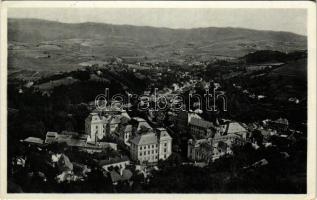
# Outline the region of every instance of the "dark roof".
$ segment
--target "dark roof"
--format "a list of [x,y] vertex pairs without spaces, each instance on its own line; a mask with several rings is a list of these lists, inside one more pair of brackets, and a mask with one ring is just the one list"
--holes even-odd
[[133,173],[128,169],[124,169],[122,172],[122,180],[128,180],[132,177]]
[[191,118],[189,122],[190,125],[198,126],[204,128],[209,128],[213,127],[213,124],[210,122],[206,121],[202,119],[196,118]]
[[[76,132],[66,131],[65,130],[61,132],[60,135],[66,135],[77,136],[80,134]],[[48,133],[49,133],[49,132],[48,131]]]
[[156,144],[157,142],[157,137],[155,133],[151,132],[144,134],[140,134],[135,137],[131,140],[131,143],[138,145],[149,144]]
[[288,125],[288,120],[284,118],[280,118],[274,121],[276,123]]
[[116,182],[120,181],[122,177],[121,176],[121,175],[114,170],[113,169],[110,173],[110,175],[112,182]]
[[98,166],[102,166],[121,162],[129,161],[129,158],[127,156],[124,156],[120,157],[111,158],[108,160],[100,160],[98,164],[100,165]]

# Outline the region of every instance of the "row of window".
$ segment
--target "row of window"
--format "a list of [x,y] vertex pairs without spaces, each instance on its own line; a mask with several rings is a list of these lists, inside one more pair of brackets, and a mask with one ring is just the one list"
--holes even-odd
[[[148,145],[140,146],[139,149],[140,150],[149,148],[147,149],[156,148],[157,148],[158,145],[156,143],[155,145],[153,144],[152,145]],[[167,143],[164,143],[164,146],[167,147]]]
[[157,144],[154,145],[153,143],[152,145],[148,145],[140,146],[139,148],[140,150],[149,148],[150,150],[151,146],[153,149],[154,147],[157,148]]
[[[146,151],[142,152],[144,153],[140,152],[139,155],[142,156],[142,154],[145,155],[147,155],[147,152]],[[150,151],[148,151],[148,154],[152,154],[150,153],[154,154],[154,150]],[[157,149],[156,151],[155,149],[155,153],[158,153]]]
[[[150,154],[151,154],[151,151],[153,155],[154,154],[154,150],[150,150],[146,151],[147,150],[139,152],[139,154],[141,157],[143,153],[143,155]],[[167,148],[164,148],[164,153],[166,153],[167,152]],[[158,153],[158,151],[156,148],[155,153]]]
[[157,160],[158,158],[157,154],[156,156],[146,156],[140,159],[142,161],[151,160],[155,160],[153,159]]

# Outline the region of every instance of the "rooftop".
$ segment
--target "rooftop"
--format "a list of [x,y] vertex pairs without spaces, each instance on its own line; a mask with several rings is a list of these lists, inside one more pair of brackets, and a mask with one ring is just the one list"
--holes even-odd
[[213,124],[210,122],[206,121],[202,119],[193,117],[193,118],[190,119],[189,124],[191,125],[198,126],[204,128],[208,128],[213,127]]
[[118,157],[112,158],[105,160],[100,160],[98,164],[100,165],[98,166],[102,166],[111,164],[118,163],[122,162],[129,161],[129,158],[126,156],[121,156],[123,157]]
[[24,142],[37,144],[43,144],[43,140],[39,138],[35,137],[29,137],[25,139],[22,141]]
[[131,143],[138,145],[152,144],[156,144],[158,142],[156,134],[152,132],[151,132],[144,134],[140,134],[135,137],[131,140]]
[[133,121],[134,120],[138,122],[145,122],[146,120],[142,118],[138,117],[133,117]]
[[236,122],[229,122],[226,127],[225,132],[226,134],[230,134],[242,132],[246,132],[247,131],[240,123]]

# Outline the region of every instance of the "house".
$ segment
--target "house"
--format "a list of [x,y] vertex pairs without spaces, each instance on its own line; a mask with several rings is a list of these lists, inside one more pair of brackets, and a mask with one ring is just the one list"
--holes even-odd
[[221,125],[220,131],[220,135],[225,136],[223,135],[227,135],[234,134],[239,136],[243,139],[246,140],[248,136],[248,131],[241,123],[237,122],[228,121],[224,123],[226,124]]
[[119,140],[123,141],[127,146],[130,146],[130,142],[129,141],[132,136],[132,125],[128,124],[120,124],[117,130],[116,131],[116,135],[118,136]]
[[213,160],[212,159],[213,151],[213,147],[211,141],[207,139],[193,140],[191,139],[188,141],[187,158],[193,161],[204,161],[208,163]]
[[52,143],[56,141],[58,136],[58,133],[56,132],[47,132],[45,142],[45,143],[49,144],[47,143]]
[[269,121],[269,123],[268,123],[270,128],[275,129],[278,131],[282,132],[287,130],[289,126],[289,123],[287,119],[285,118],[280,118],[274,121]]
[[158,154],[159,146],[158,139],[155,133],[151,130],[151,131],[146,133],[140,134],[133,138],[130,142],[131,143],[130,154],[132,159],[141,163],[147,162],[149,163],[153,163],[158,162],[159,159]]
[[113,185],[118,185],[120,182],[125,181],[129,181],[133,175],[133,174],[129,169],[125,169],[120,172],[122,173],[119,173],[119,172],[115,170],[111,170],[109,174],[110,174],[110,177]]
[[208,139],[203,139],[195,140],[191,139],[188,141],[187,158],[191,160],[197,162],[203,162],[207,163],[212,162],[217,159],[228,154],[232,154],[232,150],[231,150],[230,146],[223,142],[219,142],[217,143],[213,142],[211,138],[206,138]]
[[135,117],[129,122],[132,126],[132,132],[135,133],[139,133],[141,131],[147,130],[147,129],[151,130],[152,128],[145,119],[139,117]]
[[115,107],[115,102],[111,102],[114,106],[109,106],[104,109],[100,109],[96,110],[89,115],[85,120],[85,132],[88,136],[88,141],[91,143],[96,143],[107,135],[111,135],[116,134],[116,132],[120,124],[124,124],[128,123],[131,119],[127,112],[126,111],[121,109],[116,106]]
[[247,129],[243,126],[240,123],[236,122],[227,121],[219,127],[216,133],[213,138],[213,143],[218,144],[216,143],[222,142],[226,143],[230,148],[233,144],[237,145],[241,145],[244,144],[249,136],[249,133]]
[[197,114],[193,112],[189,111],[191,112],[185,111],[180,111],[177,117],[176,121],[176,125],[178,129],[182,132],[187,132],[189,126],[189,122],[190,122],[192,118],[196,118],[201,119],[201,117]]
[[41,138],[33,137],[29,137],[23,140],[20,141],[23,142],[30,144],[41,145],[43,144],[43,140]]
[[168,133],[165,128],[156,128],[157,132],[159,145],[159,159],[165,160],[166,159],[172,154],[172,139],[170,135]]
[[210,137],[214,131],[214,128],[212,123],[204,120],[200,118],[198,118],[192,117],[191,119],[190,117],[189,125],[190,133],[194,136],[202,138]]
[[105,130],[106,118],[104,117],[97,114],[99,113],[90,113],[90,114],[85,120],[85,132],[88,136],[88,141],[92,143],[95,143],[99,140],[97,139],[101,139],[105,136],[106,132],[105,134],[106,128]]
[[168,133],[165,128],[158,128],[155,132],[152,128],[150,129],[146,129],[142,131],[138,131],[140,132],[133,138],[130,141],[131,146],[130,147],[130,154],[132,159],[142,164],[148,163],[150,164],[157,163],[159,159],[165,160],[166,159],[171,155],[172,151],[172,139]]
[[120,169],[125,169],[126,167],[126,166],[130,165],[130,161],[128,157],[127,156],[124,156],[120,157],[112,158],[105,160],[100,160],[98,164],[100,167],[107,171],[109,171],[109,168],[112,167],[112,168],[117,167]]

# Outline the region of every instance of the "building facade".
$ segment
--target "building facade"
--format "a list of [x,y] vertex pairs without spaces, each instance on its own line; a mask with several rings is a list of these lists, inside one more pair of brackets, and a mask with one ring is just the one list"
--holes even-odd
[[159,128],[156,130],[149,130],[146,132],[140,133],[135,136],[130,142],[131,146],[130,147],[130,154],[132,159],[142,164],[146,164],[147,163],[151,164],[156,163],[161,159],[164,160],[168,158],[171,154],[172,152],[172,139],[165,129],[163,128]]
[[106,127],[105,129],[106,123],[106,119],[102,116],[98,115],[98,113],[90,113],[90,114],[85,120],[85,132],[88,136],[88,142],[93,143],[95,144],[98,140],[103,138],[105,135]]

